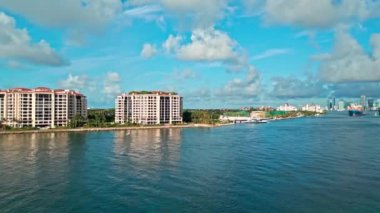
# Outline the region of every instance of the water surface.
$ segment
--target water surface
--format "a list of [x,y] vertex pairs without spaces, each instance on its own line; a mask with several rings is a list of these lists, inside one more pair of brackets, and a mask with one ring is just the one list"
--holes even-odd
[[179,129],[145,130],[108,132],[7,135],[0,136],[0,212],[153,212],[323,212],[380,212],[380,118],[370,116],[351,118],[343,114],[332,114],[321,118],[306,118],[280,121],[262,125],[247,124],[207,129]]

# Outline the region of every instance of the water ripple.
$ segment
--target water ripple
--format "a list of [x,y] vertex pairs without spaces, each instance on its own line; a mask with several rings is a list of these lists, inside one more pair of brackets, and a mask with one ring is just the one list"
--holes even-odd
[[210,129],[174,129],[126,131],[86,133],[68,133],[21,135],[0,135],[0,212],[84,212],[123,212],[127,211],[148,212],[253,212],[380,212],[380,206],[380,146],[377,141],[380,119],[366,117],[355,119],[339,114],[335,114],[322,118],[311,118],[274,122],[264,125],[239,125]]

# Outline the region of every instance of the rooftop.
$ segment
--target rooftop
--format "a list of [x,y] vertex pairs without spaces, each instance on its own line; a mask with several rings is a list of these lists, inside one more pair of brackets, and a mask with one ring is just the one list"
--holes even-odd
[[19,88],[14,88],[2,90],[0,88],[0,92],[10,92],[27,93],[39,92],[46,93],[67,93],[75,95],[82,95],[80,92],[72,90],[58,89],[52,89],[45,87],[37,87],[33,89],[25,88],[17,87]]
[[166,95],[177,95],[179,94],[175,92],[171,92],[157,91],[130,91],[132,92],[127,93],[131,95],[134,94],[140,94],[142,95],[147,94],[151,94]]

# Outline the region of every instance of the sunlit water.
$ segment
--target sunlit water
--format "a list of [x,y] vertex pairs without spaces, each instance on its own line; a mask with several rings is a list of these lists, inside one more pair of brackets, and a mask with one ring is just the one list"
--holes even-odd
[[306,118],[280,121],[262,125],[247,124],[208,129],[175,129],[149,130],[106,132],[15,135],[0,136],[0,212],[159,212],[327,212],[380,212],[380,118],[370,116],[351,118],[344,114],[333,114],[320,118]]

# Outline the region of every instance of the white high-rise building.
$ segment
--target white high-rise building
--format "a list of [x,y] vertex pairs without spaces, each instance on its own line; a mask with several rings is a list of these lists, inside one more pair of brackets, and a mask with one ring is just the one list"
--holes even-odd
[[308,104],[302,107],[302,111],[313,112],[322,113],[324,112],[323,108],[320,105]]
[[43,87],[39,87],[34,89],[17,88],[0,91],[0,120],[6,125],[14,127],[48,127],[53,128],[55,127],[66,126],[75,115],[79,115],[83,117],[87,117],[87,100],[85,96],[75,91],[69,90],[54,90]]
[[148,92],[132,92],[123,94],[117,97],[115,104],[115,123],[122,124],[131,123],[148,125],[163,124],[173,124],[182,123],[182,97],[176,93],[172,93],[157,91],[152,91]]
[[339,101],[338,102],[338,111],[344,111],[345,109],[345,101],[341,100]]
[[277,110],[278,111],[298,111],[298,108],[295,106],[291,105],[287,103],[283,105],[278,107]]

